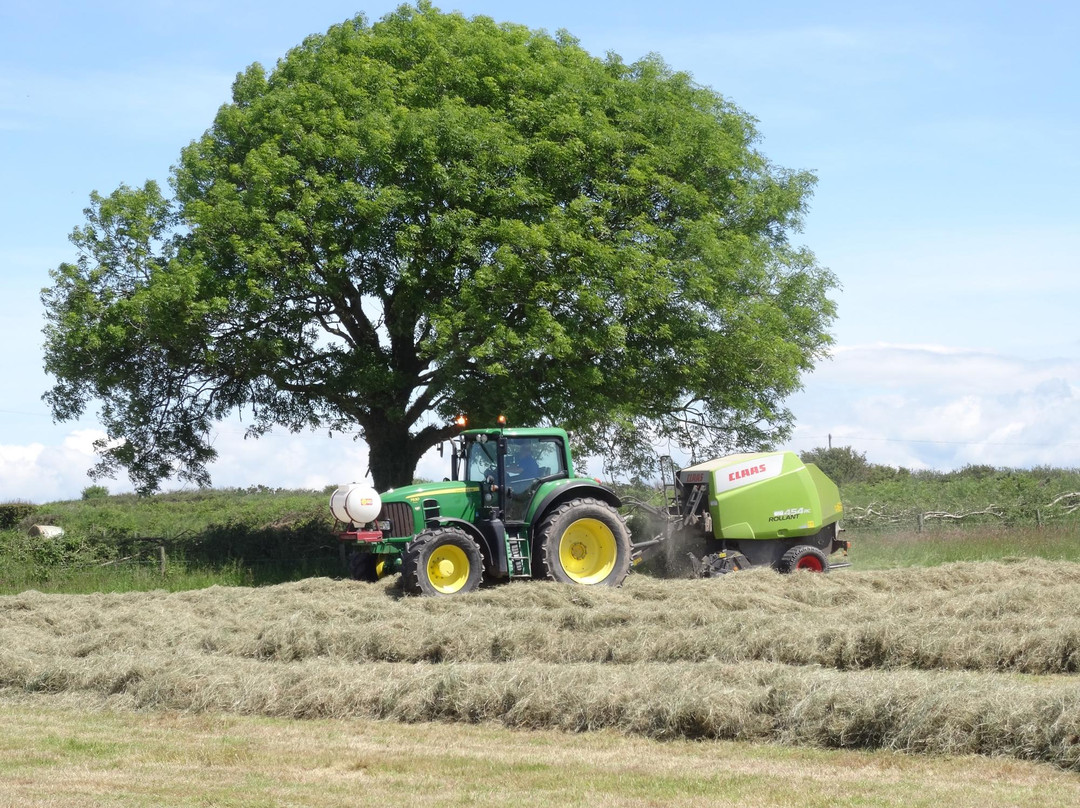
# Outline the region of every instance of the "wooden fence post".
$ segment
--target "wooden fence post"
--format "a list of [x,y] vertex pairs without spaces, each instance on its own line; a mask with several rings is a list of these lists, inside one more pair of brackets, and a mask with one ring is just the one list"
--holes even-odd
[[924,522],[924,514],[920,512],[917,516],[917,532],[919,533],[923,532]]
[[166,572],[166,564],[167,562],[166,549],[164,544],[159,544],[158,549],[159,571],[161,576],[165,578]]

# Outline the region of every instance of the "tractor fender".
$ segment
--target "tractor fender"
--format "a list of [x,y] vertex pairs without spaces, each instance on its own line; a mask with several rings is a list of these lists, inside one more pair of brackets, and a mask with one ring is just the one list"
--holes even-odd
[[546,514],[555,508],[572,499],[584,497],[590,497],[604,502],[615,508],[622,507],[622,501],[615,492],[591,480],[570,480],[569,482],[554,489],[541,499],[533,510],[530,519],[531,529],[535,539],[535,530]]

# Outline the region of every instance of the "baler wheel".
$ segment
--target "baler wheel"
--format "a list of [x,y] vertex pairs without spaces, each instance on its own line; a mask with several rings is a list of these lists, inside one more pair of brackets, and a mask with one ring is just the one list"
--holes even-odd
[[787,550],[776,564],[777,570],[782,573],[790,573],[799,570],[805,570],[813,572],[829,572],[829,563],[827,557],[821,549],[808,545],[798,545]]
[[475,540],[459,529],[453,528],[435,528],[420,533],[405,549],[402,556],[402,582],[406,592],[423,595],[450,595],[468,592],[479,588],[483,571],[483,560],[480,548]]
[[537,532],[540,550],[541,567],[549,578],[559,582],[588,585],[619,586],[628,574],[631,556],[631,540],[626,524],[615,508],[605,502],[590,498],[581,498],[565,503],[546,516],[539,525]]

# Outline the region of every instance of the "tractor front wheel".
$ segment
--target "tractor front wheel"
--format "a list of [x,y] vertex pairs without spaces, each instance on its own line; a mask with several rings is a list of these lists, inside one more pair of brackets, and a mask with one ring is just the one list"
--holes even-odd
[[453,528],[436,528],[421,532],[405,549],[402,556],[402,582],[406,592],[423,595],[448,595],[469,592],[478,588],[483,572],[483,560],[480,548],[474,539],[459,529]]
[[348,558],[348,568],[350,577],[354,580],[369,582],[376,582],[380,579],[379,560],[372,552],[353,550]]
[[619,586],[628,574],[631,556],[631,539],[625,523],[614,507],[604,502],[590,498],[570,500],[542,519],[537,531],[540,553],[541,567],[549,578],[559,582],[589,585]]
[[776,565],[777,570],[783,573],[790,573],[800,570],[806,570],[814,572],[829,572],[829,562],[824,552],[817,548],[809,545],[800,545],[791,548],[785,552]]

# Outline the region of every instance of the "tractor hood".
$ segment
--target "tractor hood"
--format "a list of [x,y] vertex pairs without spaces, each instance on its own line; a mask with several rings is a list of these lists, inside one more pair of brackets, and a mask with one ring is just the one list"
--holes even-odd
[[477,482],[445,481],[419,484],[390,489],[381,495],[382,507],[378,520],[383,523],[379,528],[386,530],[385,522],[390,521],[390,537],[401,537],[413,535],[423,529],[428,522],[434,519],[461,519],[472,522],[480,506],[480,488]]
[[383,502],[408,502],[412,504],[420,504],[422,500],[432,498],[440,500],[446,497],[464,496],[467,491],[479,492],[479,484],[475,482],[450,481],[442,482],[428,482],[390,489],[380,495]]

